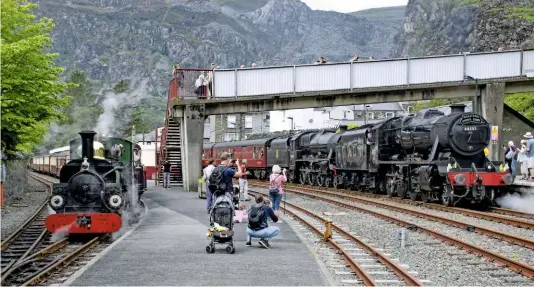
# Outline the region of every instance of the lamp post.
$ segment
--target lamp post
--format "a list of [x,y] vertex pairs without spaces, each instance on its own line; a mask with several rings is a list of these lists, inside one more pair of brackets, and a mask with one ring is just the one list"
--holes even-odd
[[294,126],[293,125],[293,121],[294,121],[293,117],[288,117],[286,118],[291,120],[290,130],[293,130]]
[[367,112],[371,107],[371,105],[365,105],[364,108],[364,125],[368,124],[367,123]]
[[473,102],[473,107],[472,112],[474,113],[478,113],[478,79],[474,78],[470,76],[466,75],[464,78],[464,80],[468,80],[475,81],[475,92]]

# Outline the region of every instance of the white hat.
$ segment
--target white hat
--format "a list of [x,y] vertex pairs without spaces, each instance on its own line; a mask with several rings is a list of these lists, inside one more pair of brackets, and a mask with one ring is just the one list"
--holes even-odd
[[533,136],[531,132],[527,132],[524,136],[526,138],[533,138]]

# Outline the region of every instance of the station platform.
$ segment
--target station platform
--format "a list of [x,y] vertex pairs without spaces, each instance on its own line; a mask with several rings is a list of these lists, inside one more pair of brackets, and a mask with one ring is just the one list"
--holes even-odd
[[286,223],[274,223],[282,229],[280,235],[271,240],[272,249],[261,249],[256,238],[251,247],[246,247],[246,223],[238,223],[234,225],[236,254],[227,254],[223,245],[218,245],[215,254],[206,253],[205,248],[208,242],[206,236],[209,223],[205,199],[199,199],[197,193],[186,193],[180,188],[164,189],[158,186],[151,186],[143,196],[143,200],[148,207],[148,213],[139,226],[129,236],[124,238],[92,265],[87,268],[79,277],[69,280],[73,286],[133,285],[138,286],[171,286],[182,285],[197,286],[201,285],[212,286],[327,286],[330,281],[312,252]]

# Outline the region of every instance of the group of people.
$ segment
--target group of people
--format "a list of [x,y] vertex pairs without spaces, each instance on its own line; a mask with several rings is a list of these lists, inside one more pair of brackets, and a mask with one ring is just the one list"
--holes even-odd
[[504,153],[505,159],[505,166],[509,166],[509,171],[514,179],[516,178],[517,174],[517,166],[519,162],[520,169],[521,179],[526,180],[530,179],[534,179],[534,137],[531,132],[527,132],[524,136],[523,134],[524,139],[520,143],[520,147],[516,147],[513,141],[509,141],[508,145],[505,149]]
[[[281,223],[280,217],[280,204],[284,195],[284,191],[282,187],[283,183],[287,181],[286,170],[276,165],[272,169],[272,173],[270,179],[269,200],[260,194],[255,196],[255,202],[251,207],[248,213],[247,239],[246,246],[252,246],[252,238],[259,238],[259,245],[264,248],[270,248],[269,240],[281,233],[279,227],[269,225],[269,219],[275,223]],[[233,178],[238,179],[239,183],[240,197],[242,194],[245,201],[249,201],[248,192],[248,176],[251,175],[247,170],[247,160],[245,159],[241,162],[237,159],[232,159],[229,153],[225,152],[221,155],[221,163],[215,168],[214,159],[210,159],[207,166],[203,171],[203,177],[207,185],[206,196],[207,210],[209,215],[214,201],[214,196],[213,191],[209,189],[210,184],[209,180],[215,169],[222,169],[222,182],[224,182],[226,188],[226,192],[233,193]],[[237,166],[237,171],[232,168]]]

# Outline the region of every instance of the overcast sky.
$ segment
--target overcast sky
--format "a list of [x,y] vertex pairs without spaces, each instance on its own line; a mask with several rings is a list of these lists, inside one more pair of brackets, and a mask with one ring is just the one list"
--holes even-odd
[[406,5],[408,2],[408,0],[301,0],[314,10],[322,10],[342,12],[346,13],[372,8]]

